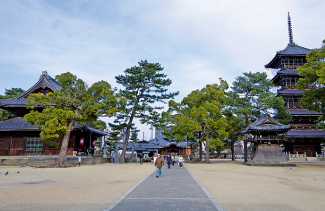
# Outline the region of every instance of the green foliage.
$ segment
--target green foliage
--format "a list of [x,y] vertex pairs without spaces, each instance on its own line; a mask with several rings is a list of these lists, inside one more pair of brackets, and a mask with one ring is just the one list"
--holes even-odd
[[270,92],[273,85],[271,81],[267,79],[267,74],[263,72],[251,73],[243,73],[244,76],[240,76],[235,79],[237,80],[233,82],[232,91],[227,93],[228,97],[228,103],[229,108],[237,117],[242,119],[244,123],[240,123],[241,129],[245,128],[259,117],[266,112],[270,112],[270,109],[275,108],[281,115],[281,117],[279,113],[279,118],[289,118],[287,121],[291,120],[290,115],[286,109],[284,109],[284,100],[280,97],[276,97],[274,93]]
[[325,109],[325,85],[324,87],[325,81],[325,39],[321,48],[317,49],[312,49],[310,53],[308,53],[306,57],[307,61],[303,66],[297,68],[298,74],[303,78],[300,78],[296,85],[298,89],[303,90],[303,96],[300,101],[301,105],[305,108],[322,113],[323,115],[319,117],[319,121],[321,125],[325,128],[325,124],[323,123],[325,119],[324,115]]
[[276,111],[274,118],[275,119],[281,123],[286,125],[290,124],[292,118],[290,113],[288,111],[284,106],[285,103],[282,97],[274,97],[273,105],[273,109],[277,110]]
[[[9,89],[5,89],[5,95],[0,95],[0,99],[7,99],[19,96],[20,95],[25,92],[24,91],[24,90],[20,88],[13,88]],[[15,115],[3,109],[0,109],[0,121],[2,121],[16,117],[15,116]]]
[[[170,110],[169,108],[170,115],[173,120],[169,123],[168,130],[170,131],[168,135],[173,136],[180,140],[184,139],[186,137],[193,138],[198,132],[201,134],[200,139],[207,142],[206,149],[209,153],[209,147],[216,148],[223,146],[222,139],[227,138],[229,134],[226,130],[228,126],[227,120],[223,114],[223,109],[225,105],[226,99],[225,91],[228,87],[228,83],[220,78],[220,85],[216,84],[208,85],[202,89],[193,91],[179,103],[172,101],[169,102]],[[208,162],[208,156],[206,156],[206,162]]]
[[130,139],[132,142],[137,142],[138,140],[138,133],[135,131],[133,131]]
[[87,122],[86,120],[86,124],[96,129],[104,131],[107,127],[106,122],[105,122],[101,120],[88,120]]
[[108,149],[113,150],[115,150],[116,145],[119,141],[123,139],[123,133],[120,131],[123,130],[123,127],[120,127],[120,125],[116,125],[114,124],[108,123],[110,128],[110,130],[107,137],[108,141],[106,142]]
[[138,118],[142,124],[154,124],[158,122],[159,116],[158,110],[164,109],[161,107],[153,106],[154,103],[159,102],[165,103],[165,100],[171,99],[179,93],[168,93],[166,88],[173,82],[169,79],[165,79],[166,75],[160,72],[164,69],[159,63],[149,63],[146,61],[139,61],[139,66],[135,66],[127,69],[124,71],[124,75],[120,75],[115,77],[118,83],[124,86],[124,90],[120,90],[120,94],[127,99],[126,107],[117,115],[117,120],[124,122],[126,129],[126,137],[120,161],[123,164],[127,144],[129,139],[131,127],[132,127],[134,118]]
[[7,99],[19,96],[20,95],[25,92],[23,89],[19,88],[12,88],[10,89],[5,89],[6,91],[5,90],[5,95],[0,95],[0,99]]
[[114,95],[114,89],[106,82],[102,81],[95,83],[89,88],[86,83],[71,73],[67,72],[60,75],[56,76],[56,80],[61,84],[61,89],[47,95],[36,94],[32,94],[28,96],[27,108],[33,109],[42,107],[44,108],[41,112],[33,110],[25,116],[26,121],[40,128],[41,130],[40,136],[43,141],[48,142],[52,145],[56,145],[56,139],[70,133],[75,122],[81,124],[87,121],[87,120],[96,118],[101,115],[105,115],[110,116],[117,112],[119,100],[122,104],[124,99],[120,99],[120,95]]
[[291,121],[291,116],[289,112],[284,107],[284,100],[280,97],[276,97],[274,93],[271,92],[271,88],[273,87],[273,83],[267,79],[267,74],[258,72],[254,73],[248,72],[250,73],[243,73],[243,76],[238,76],[234,82],[233,81],[232,91],[227,93],[227,108],[228,112],[233,113],[227,117],[231,119],[230,135],[227,141],[230,142],[234,161],[234,143],[242,139],[241,130],[245,129],[250,124],[266,112],[270,112],[274,110],[276,114],[275,117],[278,121],[287,124]]

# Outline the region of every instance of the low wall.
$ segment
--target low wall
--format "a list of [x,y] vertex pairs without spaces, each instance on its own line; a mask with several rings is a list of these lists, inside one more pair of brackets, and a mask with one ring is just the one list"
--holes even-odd
[[[5,156],[7,157],[0,157],[0,165],[3,166],[45,166],[54,163],[58,158],[58,156],[33,156],[15,157],[9,156],[11,157]],[[88,157],[84,156],[82,157],[81,158],[81,165],[90,165],[101,164],[110,162],[110,158],[96,157]],[[79,157],[75,156],[67,156],[67,162],[73,164],[79,164]]]

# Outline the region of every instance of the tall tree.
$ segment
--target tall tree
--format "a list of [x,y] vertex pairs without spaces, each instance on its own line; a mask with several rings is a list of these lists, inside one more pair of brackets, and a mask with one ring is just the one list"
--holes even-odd
[[63,137],[58,160],[52,165],[56,167],[63,167],[70,166],[66,160],[66,156],[69,139],[73,126],[77,122],[80,124],[85,122],[90,119],[94,119],[98,116],[103,115],[112,116],[118,111],[119,103],[123,103],[123,99],[121,99],[119,94],[115,94],[114,91],[108,83],[104,81],[97,82],[88,88],[87,84],[76,76],[68,72],[60,75],[56,76],[56,80],[61,84],[61,89],[47,95],[36,94],[32,94],[28,96],[27,108],[33,109],[40,106],[45,108],[40,112],[32,110],[29,114],[25,115],[26,121],[38,127],[41,131],[40,136],[43,141],[48,142],[51,146],[56,145],[56,139]]
[[154,124],[159,118],[158,110],[164,109],[153,105],[154,103],[159,102],[165,103],[165,100],[171,99],[179,93],[167,93],[166,87],[171,85],[172,81],[169,79],[165,79],[166,75],[160,72],[164,69],[159,63],[148,63],[147,60],[138,62],[139,66],[135,66],[127,69],[124,71],[124,75],[120,75],[115,77],[118,83],[124,86],[124,90],[120,90],[120,94],[128,100],[124,110],[118,114],[117,118],[124,121],[126,124],[126,136],[121,156],[120,163],[124,163],[125,155],[130,135],[130,133],[134,118],[138,118],[142,124]]
[[[267,79],[267,75],[265,72],[261,73],[260,72],[254,73],[248,72],[250,73],[243,73],[243,76],[238,76],[233,83],[232,90],[227,93],[228,99],[227,103],[230,109],[236,116],[242,120],[242,123],[239,123],[240,128],[237,130],[242,130],[247,127],[250,123],[254,121],[264,113],[269,112],[276,107],[278,109],[284,106],[284,100],[280,97],[276,97],[274,93],[270,91],[274,83]],[[247,134],[245,134],[244,141],[244,157],[245,163],[247,160]],[[286,116],[290,117],[287,110],[281,109],[282,112],[285,112]]]
[[132,131],[132,134],[130,140],[133,142],[137,142],[138,140],[138,135],[137,131]]
[[306,57],[307,61],[303,66],[297,68],[298,74],[303,78],[300,78],[296,85],[298,89],[303,90],[303,96],[300,101],[301,105],[305,108],[322,113],[318,120],[321,126],[325,129],[325,123],[324,125],[325,117],[324,115],[325,111],[325,39],[322,46],[318,49],[312,49],[310,53],[308,53]]
[[109,131],[107,139],[108,141],[106,143],[111,152],[113,150],[115,150],[115,148],[119,141],[123,139],[123,133],[124,127],[122,127],[118,124],[116,124],[108,123],[110,128]]
[[196,133],[200,133],[200,143],[205,142],[206,150],[205,162],[209,164],[209,155],[210,147],[216,149],[219,147],[223,146],[222,139],[227,138],[229,134],[226,130],[228,126],[227,120],[223,114],[223,109],[225,105],[226,99],[225,91],[228,87],[228,83],[220,78],[220,85],[216,84],[208,85],[202,89],[193,91],[179,103],[170,100],[170,106],[172,111],[176,112],[176,114],[172,114],[176,124],[171,129],[171,133],[173,133],[177,139],[183,139],[186,137],[193,138]]
[[243,128],[239,125],[242,123],[242,120],[240,116],[239,117],[234,115],[230,110],[226,109],[224,112],[225,117],[227,118],[228,126],[227,130],[229,133],[229,134],[228,138],[223,141],[228,142],[227,145],[230,145],[232,154],[232,161],[235,161],[235,153],[234,144],[239,141],[242,140],[242,134],[239,129],[239,128]]
[[[19,96],[20,95],[25,92],[24,91],[24,90],[20,88],[13,88],[9,89],[5,89],[5,95],[0,95],[0,99],[7,99]],[[16,117],[15,116],[12,112],[11,114],[10,112],[3,109],[0,109],[0,121],[3,121],[9,119]]]

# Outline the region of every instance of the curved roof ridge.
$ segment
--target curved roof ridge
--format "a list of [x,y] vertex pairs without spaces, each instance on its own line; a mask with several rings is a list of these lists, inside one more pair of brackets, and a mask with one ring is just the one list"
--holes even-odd
[[57,90],[61,89],[61,85],[54,79],[47,74],[47,71],[43,71],[39,79],[33,86],[23,93],[17,97],[11,99],[16,99],[25,98],[30,94],[37,89],[41,87],[44,89],[45,87],[50,88],[53,92]]
[[291,129],[292,127],[292,125],[285,125],[279,122],[272,117],[271,116],[270,114],[266,113],[254,122],[249,125],[246,129],[241,132],[243,133],[247,133],[253,131],[260,131],[258,132],[265,131],[278,131],[285,132]]

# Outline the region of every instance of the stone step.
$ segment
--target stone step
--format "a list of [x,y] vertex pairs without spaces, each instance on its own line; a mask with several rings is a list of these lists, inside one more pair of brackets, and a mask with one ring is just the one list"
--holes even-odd
[[289,158],[290,161],[295,162],[305,162],[306,160],[306,158],[302,157],[293,157]]
[[312,162],[318,162],[318,161],[317,157],[307,157],[307,161]]

